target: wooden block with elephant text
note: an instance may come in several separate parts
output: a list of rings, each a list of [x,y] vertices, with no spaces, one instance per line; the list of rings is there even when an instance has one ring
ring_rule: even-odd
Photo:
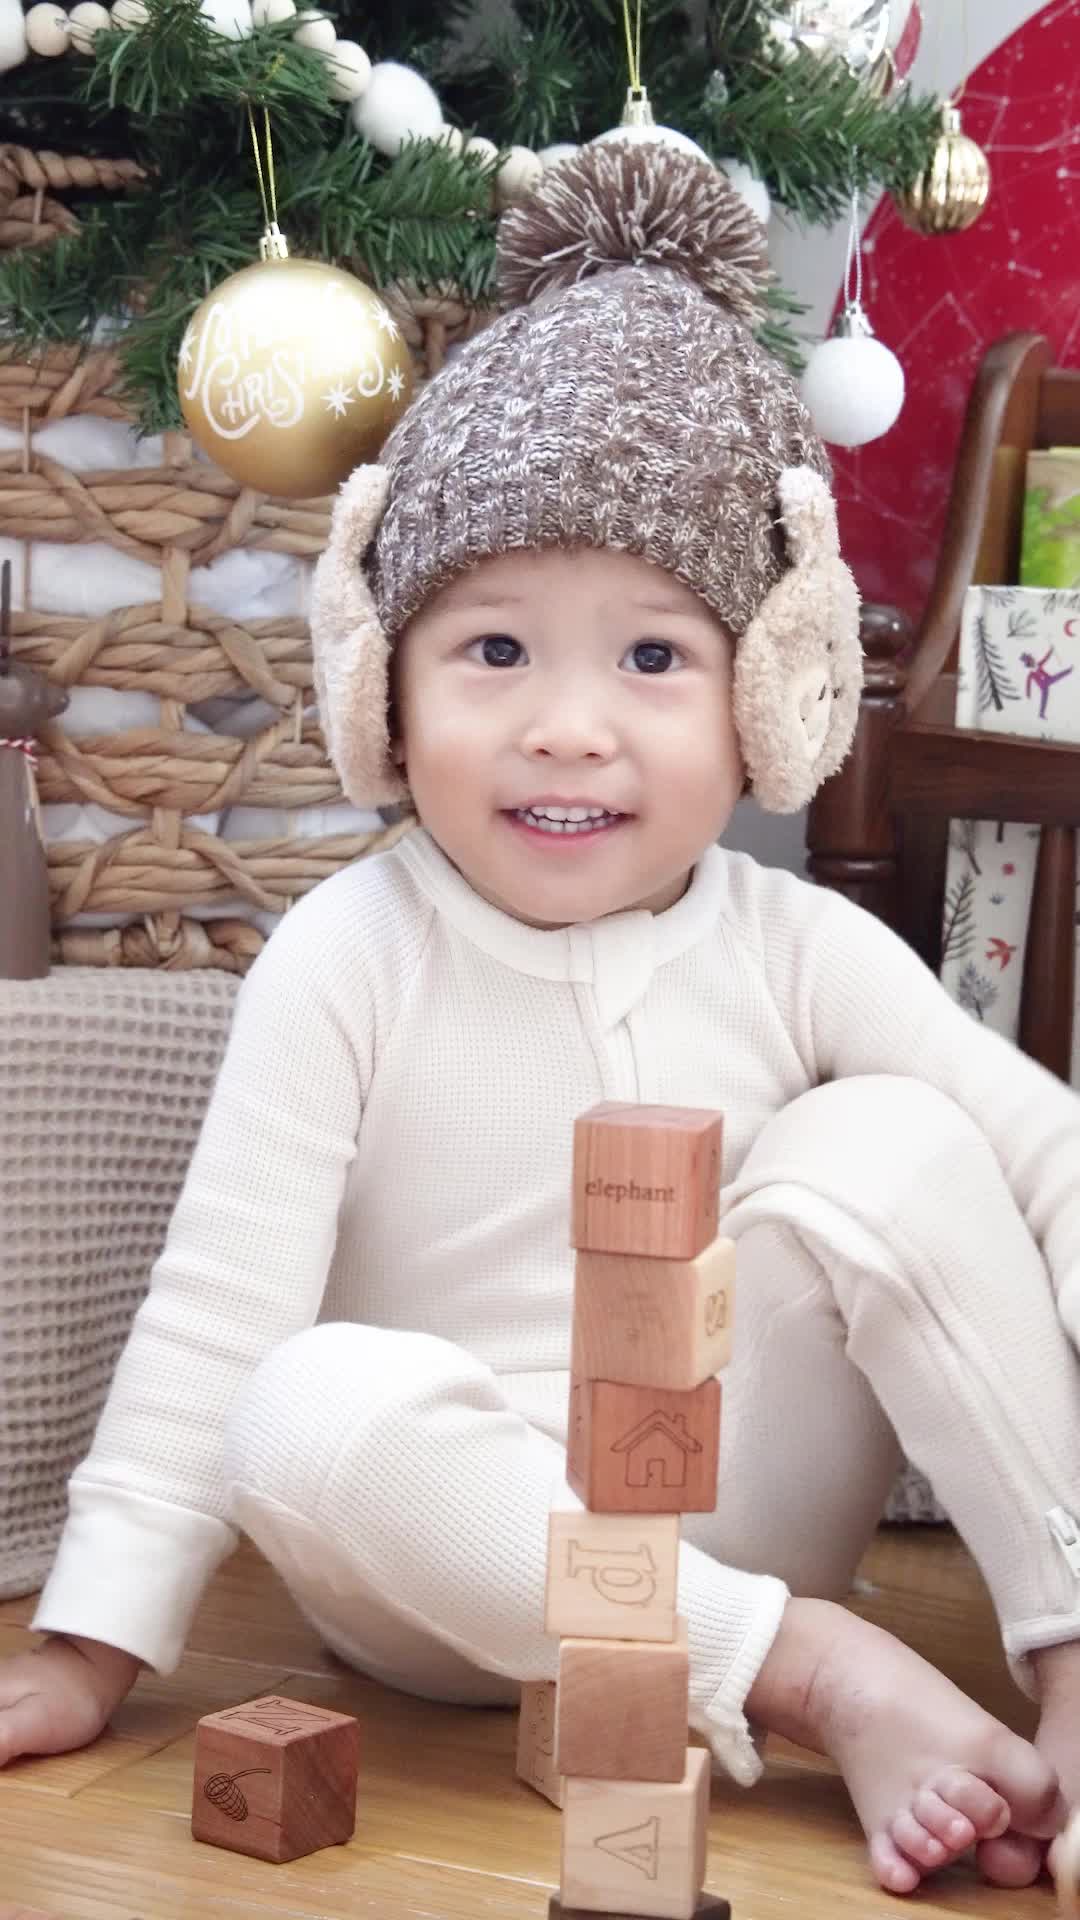
[[[555,1764],[561,1776],[671,1782],[682,1780],[685,1771],[689,1712],[689,1658],[686,1621],[680,1617],[676,1622],[676,1639],[667,1643],[568,1636],[560,1640],[555,1727]]]
[[[580,1250],[636,1254],[658,1259],[691,1260],[716,1237],[721,1169],[722,1115],[711,1110],[606,1102],[594,1106],[576,1119],[574,1134],[571,1244]]]

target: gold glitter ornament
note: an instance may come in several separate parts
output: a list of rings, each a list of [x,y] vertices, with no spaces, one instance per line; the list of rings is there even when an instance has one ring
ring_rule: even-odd
[[[275,495],[309,498],[332,492],[357,464],[373,460],[410,399],[414,372],[409,349],[383,300],[354,277],[329,264],[286,256],[269,257],[233,274],[205,298],[188,323],[179,355],[179,397],[184,419],[198,445],[226,472],[244,484]]]
[[[893,195],[901,217],[909,227],[927,236],[964,231],[978,220],[989,199],[992,172],[985,152],[962,131],[959,109],[950,102],[942,108],[942,130],[928,166],[906,189]]]

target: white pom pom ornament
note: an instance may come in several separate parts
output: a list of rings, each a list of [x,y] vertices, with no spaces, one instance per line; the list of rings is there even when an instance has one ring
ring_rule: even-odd
[[[764,227],[768,224],[771,211],[771,200],[765,183],[744,163],[734,158],[722,158],[717,163],[739,193],[751,211]]]
[[[297,26],[291,38],[308,49],[328,54],[335,48],[336,30],[332,21],[325,15],[313,9],[306,9],[297,15]]]
[[[893,426],[901,411],[905,395],[905,376],[898,358],[876,337],[860,305],[847,306],[832,336],[814,349],[801,380],[801,393],[817,431],[827,443],[848,447],[864,445],[882,436]]]
[[[437,96],[426,80],[415,70],[395,62],[379,62],[372,68],[368,85],[352,108],[352,121],[357,130],[380,152],[394,157],[410,138],[437,138],[443,126],[442,110]],[[338,56],[341,45],[339,41],[334,58]]]
[[[78,53],[87,54],[91,53],[93,40],[98,32],[112,25],[108,11],[95,0],[80,0],[80,4],[72,8],[69,17],[71,44]]]
[[[25,20],[26,41],[33,52],[48,57],[55,57],[66,52],[70,43],[70,26],[66,12],[60,7],[42,0],[28,11]],[[0,50],[0,68],[4,67],[4,55]]]
[[[21,0],[0,0],[0,72],[7,71],[26,60],[28,43],[27,24],[23,16]]]

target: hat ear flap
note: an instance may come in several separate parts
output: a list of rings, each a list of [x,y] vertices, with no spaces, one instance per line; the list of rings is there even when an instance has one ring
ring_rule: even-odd
[[[363,809],[409,800],[408,788],[392,762],[388,723],[390,648],[364,570],[364,563],[385,509],[389,486],[389,469],[374,463],[358,467],[338,492],[332,513],[328,542],[315,567],[310,618],[315,688],[320,720],[331,758],[349,801]]]
[[[840,558],[835,503],[824,479],[806,466],[781,470],[777,485],[781,521],[791,566],[768,594],[736,647],[733,712],[754,795],[767,812],[798,812],[847,756],[854,736],[863,681],[858,591],[849,569]]]

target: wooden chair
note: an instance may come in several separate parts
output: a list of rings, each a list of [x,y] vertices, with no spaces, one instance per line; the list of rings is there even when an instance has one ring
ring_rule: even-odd
[[[918,630],[895,608],[866,604],[862,621],[867,679],[854,749],[842,771],[825,785],[810,808],[807,837],[810,878],[836,888],[892,925],[938,971],[949,820],[979,818],[1032,824],[1042,829],[1022,990],[1019,1042],[1022,1049],[1066,1080],[1070,1072],[1076,953],[1076,854],[1080,807],[1080,747],[960,729],[954,725],[959,628],[965,591],[971,583],[1005,584],[1017,582],[1027,452],[1033,447],[1080,444],[1080,372],[1052,367],[1050,345],[1042,336],[1017,331],[992,344],[979,366],[967,410],[936,573]]]

